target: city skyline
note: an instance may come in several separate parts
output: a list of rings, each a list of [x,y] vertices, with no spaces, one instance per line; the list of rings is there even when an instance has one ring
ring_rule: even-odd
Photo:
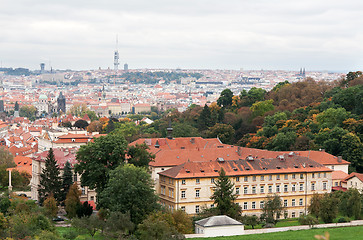
[[[115,36],[119,38],[118,49],[120,56],[120,66],[127,62],[132,69],[141,68],[240,69],[299,70],[302,66],[309,70],[350,71],[359,70],[363,63],[361,56],[363,49],[360,45],[363,37],[357,30],[363,21],[360,17],[363,7],[363,2],[349,0],[349,4],[339,1],[318,1],[293,2],[283,0],[271,2],[263,0],[259,1],[230,1],[226,2],[212,1],[137,1],[130,2],[122,1],[107,1],[103,3],[80,1],[75,2],[65,1],[54,3],[40,0],[32,1],[23,0],[14,2],[6,0],[1,2],[4,7],[0,9],[0,17],[2,32],[0,40],[0,59],[2,67],[24,67],[32,69],[40,69],[39,63],[44,62],[47,68],[80,70],[113,68],[113,54],[115,50]]]

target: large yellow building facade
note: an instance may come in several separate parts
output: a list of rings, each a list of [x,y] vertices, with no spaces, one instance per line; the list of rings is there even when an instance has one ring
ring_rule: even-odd
[[[310,201],[311,196],[315,193],[322,194],[330,192],[332,187],[332,170],[306,157],[288,154],[284,154],[274,158],[264,159],[260,159],[250,156],[244,159],[232,160],[216,159],[215,161],[197,162],[188,162],[159,173],[159,182],[157,190],[159,194],[161,203],[171,209],[181,209],[192,215],[199,213],[204,208],[209,208],[214,206],[211,199],[215,186],[214,181],[218,178],[220,169],[223,168],[230,179],[234,184],[234,192],[237,196],[236,202],[240,205],[244,214],[260,216],[264,202],[268,195],[277,194],[281,197],[288,217],[297,217],[302,214],[306,214]]]

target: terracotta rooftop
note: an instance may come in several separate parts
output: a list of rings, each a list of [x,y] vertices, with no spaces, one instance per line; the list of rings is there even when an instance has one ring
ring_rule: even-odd
[[[350,176],[348,176],[343,180],[346,181],[354,177],[356,177],[361,181],[363,182],[363,174],[361,173],[352,172],[352,173],[348,175]]]
[[[53,151],[55,158],[59,167],[62,169],[67,161],[71,163],[72,166],[77,163],[76,157],[76,153],[77,149],[75,148],[54,148]],[[31,158],[34,160],[44,162],[48,155],[48,152],[50,151],[42,151],[44,152],[34,154],[34,157]]]
[[[288,155],[285,155],[274,158],[262,159],[256,159],[247,157],[246,159],[233,160],[215,159],[214,161],[198,162],[188,162],[159,173],[160,175],[176,178],[214,177],[218,177],[220,169],[223,168],[228,176],[235,176],[259,174],[274,174],[295,173],[318,172],[332,172],[332,170],[306,157],[296,156],[289,157]]]
[[[332,180],[340,180],[345,179],[348,175],[348,174],[342,171],[338,170],[337,171],[333,171],[332,174]]]

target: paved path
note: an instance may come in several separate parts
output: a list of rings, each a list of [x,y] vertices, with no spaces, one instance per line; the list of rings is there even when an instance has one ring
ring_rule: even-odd
[[[278,228],[268,228],[260,229],[246,230],[244,235],[257,234],[288,231],[293,230],[293,231],[298,230],[306,230],[311,228],[307,225],[303,225],[301,226],[280,227]],[[353,221],[346,223],[338,223],[322,224],[314,225],[314,228],[324,228],[343,227],[356,226],[363,225],[363,220],[355,220],[357,221]],[[188,234],[184,237],[189,238],[204,237],[203,234]]]

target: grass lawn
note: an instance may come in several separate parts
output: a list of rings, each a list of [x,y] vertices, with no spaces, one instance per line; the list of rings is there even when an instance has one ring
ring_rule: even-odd
[[[334,240],[349,239],[356,240],[363,239],[363,226],[357,226],[355,227],[333,228],[303,230],[282,232],[274,233],[256,234],[240,236],[225,237],[207,238],[193,238],[193,240],[226,240],[268,240],[272,239],[281,240],[315,240],[314,235],[324,235],[325,232],[329,232],[330,236],[330,240]]]
[[[78,240],[92,239],[99,240],[106,240],[107,238],[99,233],[97,232],[93,238],[88,234],[82,234],[82,233],[75,239]],[[63,234],[70,231],[75,230],[75,228],[69,227],[56,227],[56,229],[61,236],[63,236]]]

